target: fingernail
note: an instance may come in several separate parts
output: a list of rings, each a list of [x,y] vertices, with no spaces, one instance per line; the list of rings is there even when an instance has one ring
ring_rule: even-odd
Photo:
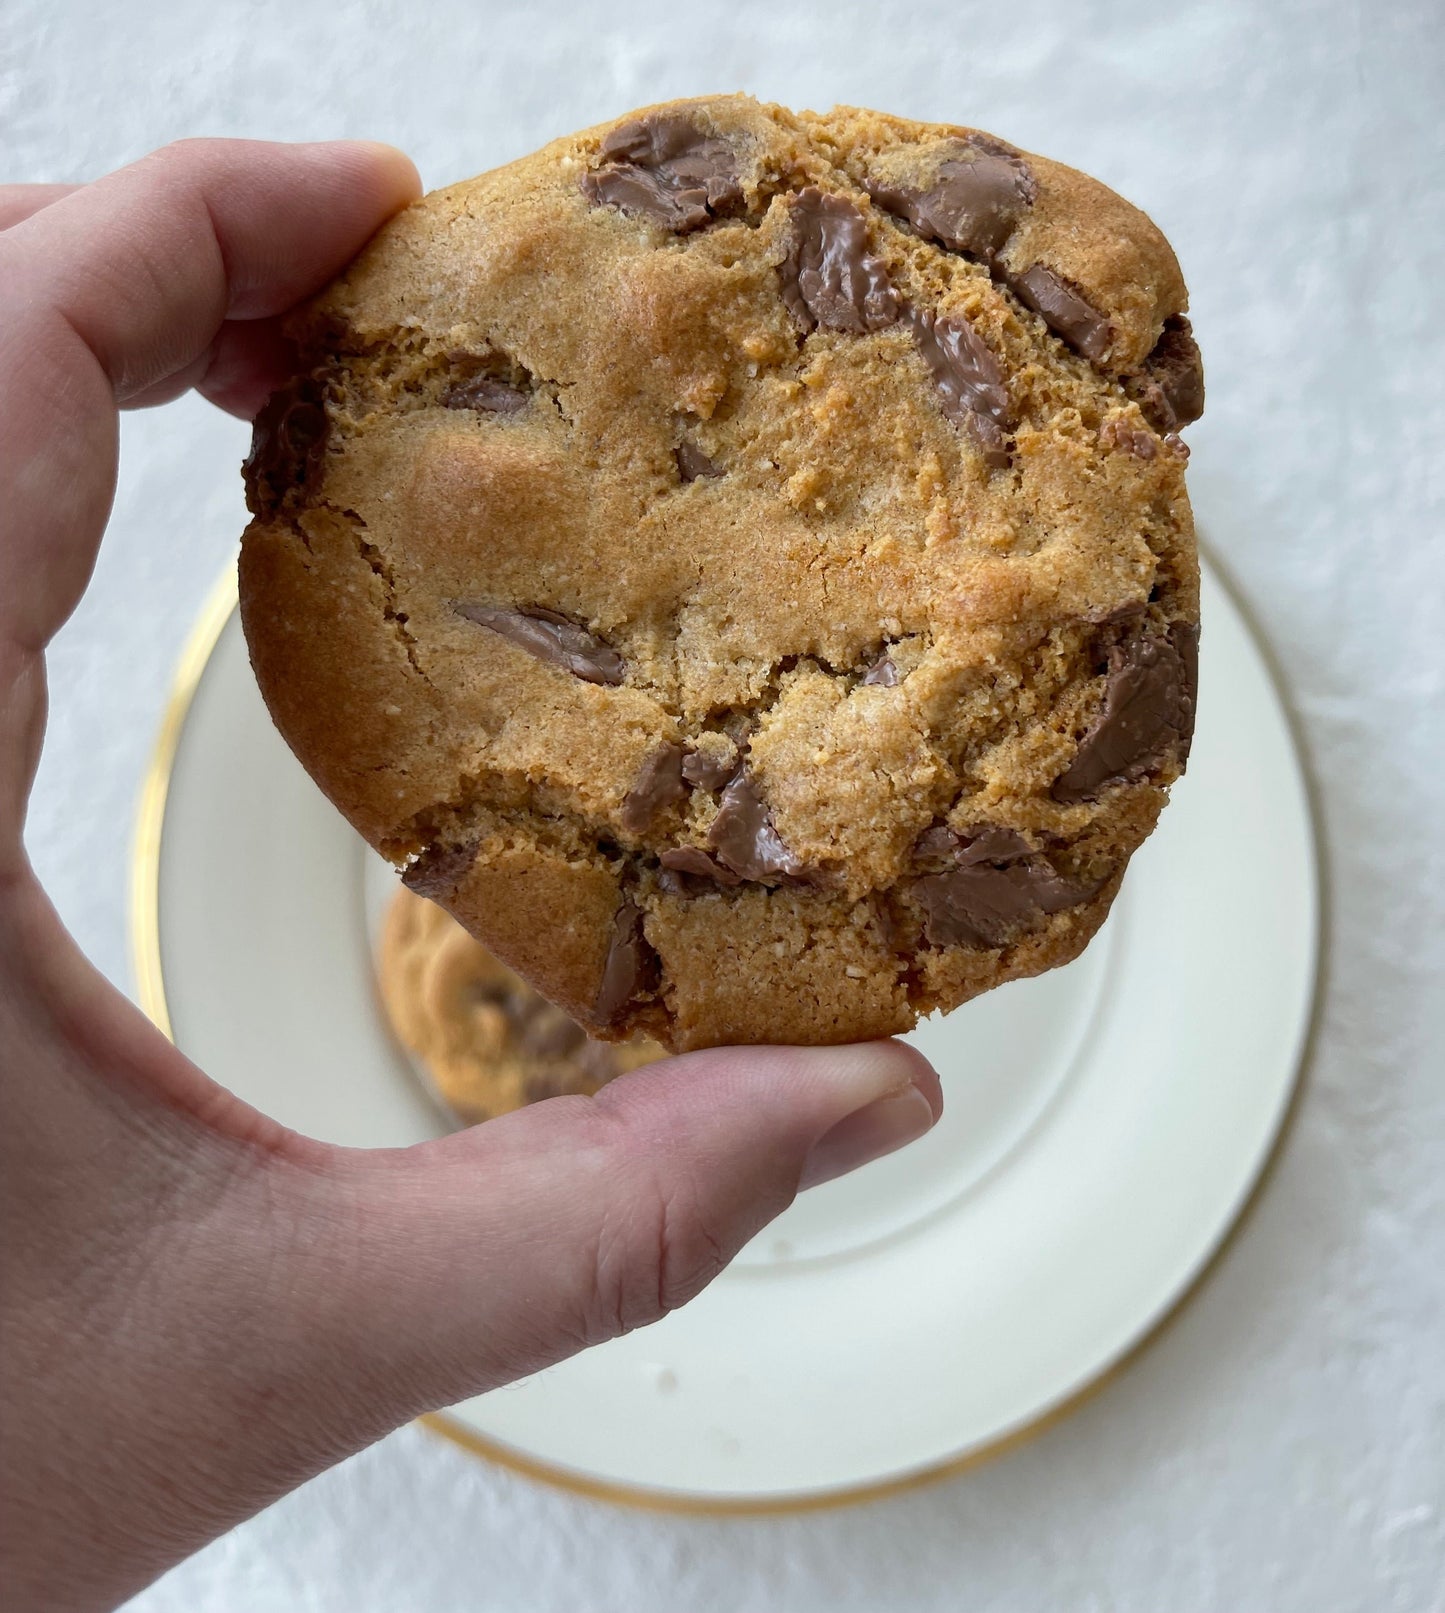
[[[846,1117],[823,1136],[809,1152],[799,1181],[800,1190],[829,1181],[904,1147],[930,1130],[936,1118],[933,1106],[919,1088],[912,1085],[900,1093],[878,1100]]]

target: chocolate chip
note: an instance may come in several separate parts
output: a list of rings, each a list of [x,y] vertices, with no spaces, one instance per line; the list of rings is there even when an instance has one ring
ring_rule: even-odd
[[[1099,438],[1101,446],[1107,449],[1126,453],[1143,461],[1151,461],[1157,456],[1158,443],[1152,432],[1131,428],[1120,419],[1110,418],[1100,427]]]
[[[914,853],[917,858],[926,860],[944,857],[952,858],[961,843],[961,838],[945,825],[935,825],[921,832],[914,844]]]
[[[959,945],[988,948],[1004,945],[1010,938],[1038,927],[1046,916],[1086,901],[1096,893],[1099,886],[1084,886],[1062,876],[1042,857],[998,867],[986,865],[968,866],[915,880],[910,890],[924,914],[924,934],[931,944],[942,946]]]
[[[1033,850],[1028,841],[1015,830],[991,825],[985,825],[968,831],[955,852],[956,860],[960,866],[972,866],[982,863],[1009,863],[1031,855]]]
[[[1185,771],[1192,746],[1197,710],[1199,625],[1194,623],[1178,622],[1171,625],[1169,633],[1170,643],[1179,658],[1182,670],[1181,714],[1178,729],[1177,759],[1181,772]]]
[[[694,443],[685,438],[673,452],[681,481],[690,483],[698,479],[720,477],[724,472]]]
[[[1009,457],[1005,429],[1009,423],[1009,402],[1000,367],[991,349],[966,321],[906,306],[903,315],[930,370],[944,415],[969,433],[987,464],[994,468],[1007,465]]]
[[[964,867],[985,863],[1005,864],[1033,854],[1033,849],[1025,838],[1015,830],[986,824],[974,827],[960,834],[944,825],[935,825],[924,831],[914,843],[914,857],[920,861],[933,861],[944,857],[957,866]]]
[[[857,333],[879,330],[897,319],[900,306],[883,261],[869,253],[866,222],[860,210],[848,199],[809,187],[794,196],[791,211],[792,238],[787,255],[779,269],[782,296],[794,318],[804,331],[817,327]]]
[[[719,810],[709,831],[708,842],[722,863],[744,879],[758,880],[771,876],[798,876],[802,871],[802,864],[784,844],[745,767],[740,767],[723,790]]]
[[[328,420],[315,383],[304,379],[293,382],[273,393],[254,419],[251,449],[243,464],[247,506],[253,515],[264,518],[273,514],[293,492],[305,488],[318,473],[325,453]]]
[[[582,178],[583,193],[592,204],[612,206],[629,215],[645,217],[680,235],[704,227],[720,213],[744,199],[737,168],[737,153],[726,139],[706,134],[684,115],[665,113],[627,122],[610,132],[601,145],[602,166]]]
[[[901,680],[897,667],[889,655],[885,653],[869,668],[860,681],[860,686],[869,686],[891,688],[897,686]]]
[[[611,1024],[638,993],[654,989],[658,976],[658,958],[644,937],[641,912],[630,899],[624,897],[616,912],[598,994],[594,1004],[594,1014],[601,1024]]]
[[[722,757],[706,751],[693,751],[686,756],[681,765],[682,776],[689,783],[697,787],[714,792],[722,788],[736,771],[736,761],[732,756]]]
[[[628,833],[639,834],[646,829],[661,808],[682,797],[685,792],[682,769],[683,747],[673,742],[665,742],[654,749],[644,761],[634,784],[622,803],[620,816],[622,826]]]
[[[402,881],[413,893],[431,900],[441,900],[450,896],[458,887],[475,860],[477,849],[476,841],[454,846],[434,845],[425,848],[402,873]]]
[[[1091,304],[1074,285],[1041,263],[1036,263],[1022,273],[1006,275],[1006,282],[1025,305],[1040,315],[1048,326],[1093,363],[1100,363],[1107,357],[1114,334],[1108,319]]]
[[[614,686],[622,684],[626,666],[620,654],[575,622],[552,611],[540,608],[520,609],[459,602],[453,608],[464,617],[501,635],[538,659],[560,667],[581,680],[595,684]]]
[[[451,409],[465,409],[488,413],[513,414],[525,408],[528,401],[527,393],[492,376],[480,375],[469,379],[455,383],[444,392],[440,400],[443,407]]]
[[[1008,148],[978,139],[970,141],[958,157],[940,163],[934,183],[925,189],[868,182],[867,189],[877,205],[908,222],[921,235],[948,248],[972,254],[991,263],[1004,246],[1020,215],[1034,202],[1037,188],[1031,171],[1020,155]]]
[[[675,873],[695,876],[712,880],[721,885],[734,886],[741,883],[741,877],[722,865],[700,847],[680,846],[663,851],[658,859],[662,867]]]
[[[1172,752],[1182,767],[1192,738],[1197,681],[1197,626],[1182,622],[1171,627],[1167,636],[1145,628],[1110,649],[1101,711],[1079,743],[1073,762],[1051,787],[1054,799],[1066,804],[1090,799],[1108,785],[1137,780]]]
[[[1160,338],[1145,360],[1140,370],[1123,378],[1126,393],[1137,401],[1150,424],[1167,437],[1202,416],[1205,399],[1202,360],[1188,319],[1178,314],[1166,320]]]

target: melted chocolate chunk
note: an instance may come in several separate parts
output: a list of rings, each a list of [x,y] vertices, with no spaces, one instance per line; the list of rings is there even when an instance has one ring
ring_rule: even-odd
[[[604,140],[601,147],[602,166],[582,178],[583,193],[592,204],[612,206],[629,215],[645,217],[680,235],[706,226],[722,211],[734,207],[743,200],[735,149],[726,139],[706,134],[684,115],[665,113],[631,121],[616,128]]]
[[[270,517],[294,491],[303,489],[316,477],[324,457],[328,427],[327,416],[314,382],[299,379],[273,393],[254,419],[251,449],[243,464],[247,507],[255,517]]]
[[[718,813],[709,831],[708,842],[722,863],[744,879],[759,880],[772,876],[798,876],[802,871],[802,864],[784,844],[745,767],[740,767],[723,790]]]
[[[643,763],[636,781],[622,803],[620,815],[622,826],[629,833],[638,834],[644,831],[661,808],[682,797],[685,793],[682,770],[683,750],[681,745],[666,741],[654,749]]]
[[[644,937],[641,912],[630,899],[624,897],[615,915],[600,986],[594,1005],[594,1015],[603,1025],[612,1023],[639,993],[654,989],[659,975],[658,957]]]
[[[890,688],[897,686],[901,680],[897,667],[889,655],[885,653],[869,668],[860,681],[860,685]]]
[[[526,610],[461,602],[453,607],[460,615],[501,635],[534,657],[560,667],[579,679],[594,684],[613,686],[622,684],[626,666],[620,654],[575,622],[550,610],[535,608]]]
[[[723,471],[693,442],[685,438],[674,451],[675,460],[680,478],[685,484],[701,478],[715,478],[723,475]]]
[[[433,845],[424,849],[403,872],[402,881],[413,893],[431,900],[441,900],[451,895],[458,887],[475,860],[477,849],[475,841],[456,846]]]
[[[1076,288],[1054,271],[1038,262],[1020,274],[1006,276],[1007,283],[1024,304],[1040,315],[1052,330],[1093,363],[1102,363],[1110,349],[1114,335],[1109,320],[1090,303]]]
[[[970,831],[954,853],[959,866],[971,866],[983,863],[1007,864],[1031,855],[1033,849],[1025,838],[1015,830],[988,825]]]
[[[919,234],[950,249],[965,252],[992,263],[1006,243],[1021,214],[1033,204],[1037,189],[1031,170],[1019,154],[995,143],[973,140],[957,158],[940,163],[934,183],[926,189],[869,183],[868,192],[877,205],[908,222]]]
[[[1099,887],[1085,887],[1062,876],[1042,857],[998,867],[982,863],[914,880],[911,892],[924,913],[924,933],[931,945],[991,948],[1003,945],[1012,937],[1037,928],[1046,916],[1088,900]]]
[[[1146,628],[1132,635],[1110,649],[1103,701],[1099,714],[1081,740],[1072,764],[1051,786],[1054,799],[1066,804],[1090,799],[1111,784],[1136,781],[1172,752],[1183,767],[1192,737],[1197,679],[1197,627],[1175,623],[1166,637]]]
[[[782,297],[799,325],[806,331],[818,327],[861,334],[878,330],[898,319],[900,304],[882,260],[868,253],[867,229],[863,214],[850,200],[807,187],[794,198],[791,211],[792,241],[780,271]]]
[[[1202,416],[1205,399],[1202,360],[1188,319],[1181,315],[1166,320],[1159,340],[1146,358],[1140,370],[1123,378],[1126,393],[1137,401],[1150,424],[1167,437]]]
[[[488,413],[511,414],[518,412],[526,407],[529,398],[525,392],[493,376],[480,375],[451,385],[443,394],[440,401],[443,407],[451,409],[465,409]]]
[[[1033,855],[1033,849],[1025,838],[1014,830],[991,825],[981,825],[960,834],[944,825],[936,825],[924,831],[914,843],[914,857],[920,861],[948,860],[957,866],[964,867],[985,863],[1005,864]]]
[[[736,760],[729,758],[723,758],[702,751],[688,753],[681,765],[682,776],[688,783],[711,792],[721,789],[731,778],[736,770]]]
[[[1009,459],[1006,432],[1009,421],[1009,401],[996,355],[966,321],[907,306],[903,315],[930,370],[944,415],[969,433],[987,464],[995,468],[1007,465]]]
[[[734,886],[741,883],[741,877],[722,865],[700,847],[680,846],[663,851],[659,858],[662,867],[673,872],[709,879],[723,886]]]
[[[1199,626],[1193,623],[1180,622],[1171,625],[1169,635],[1170,643],[1179,658],[1183,674],[1182,685],[1181,714],[1178,731],[1177,759],[1181,772],[1185,771],[1192,746],[1197,710]]]

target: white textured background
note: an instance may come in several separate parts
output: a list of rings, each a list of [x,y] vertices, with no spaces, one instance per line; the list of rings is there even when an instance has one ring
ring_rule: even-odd
[[[1118,1613],[1445,1609],[1445,529],[1445,11],[1438,0],[1172,4],[1091,0],[872,0],[487,4],[485,0],[83,3],[79,0],[7,0],[0,18],[0,150],[9,179],[85,180],[177,135],[373,136],[407,147],[433,186],[510,159],[561,133],[657,98],[739,87],[795,105],[859,104],[979,125],[1093,172],[1145,207],[1172,238],[1188,276],[1211,389],[1190,472],[1202,529],[1269,636],[1308,750],[1327,837],[1328,976],[1303,1106],[1278,1168],[1249,1225],[1190,1308],[1108,1392],[1032,1445],[941,1487],[839,1514],[764,1521],[664,1519],[571,1499],[497,1472],[419,1431],[405,1430],[215,1544],[131,1605],[137,1613],[531,1613],[811,1613],[1064,1609]],[[79,939],[115,980],[127,984],[125,873],[131,813],[175,654],[244,521],[237,474],[247,430],[190,401],[126,422],[120,498],[92,590],[52,653],[53,718],[29,831],[34,860]]]

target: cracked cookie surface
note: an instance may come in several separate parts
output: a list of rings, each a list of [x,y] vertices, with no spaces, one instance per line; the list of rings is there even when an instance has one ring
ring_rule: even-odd
[[[1175,257],[1148,219],[1093,180],[982,133],[845,109],[814,116],[724,96],[645,110],[415,203],[293,325],[299,373],[259,416],[246,479],[254,519],[242,544],[242,609],[252,661],[275,722],[320,786],[418,894],[432,898],[596,1036],[648,1034],[673,1050],[730,1041],[834,1042],[892,1033],[992,986],[1070,960],[1093,934],[1186,760],[1194,713],[1199,577],[1179,433],[1203,408],[1202,377]]]

